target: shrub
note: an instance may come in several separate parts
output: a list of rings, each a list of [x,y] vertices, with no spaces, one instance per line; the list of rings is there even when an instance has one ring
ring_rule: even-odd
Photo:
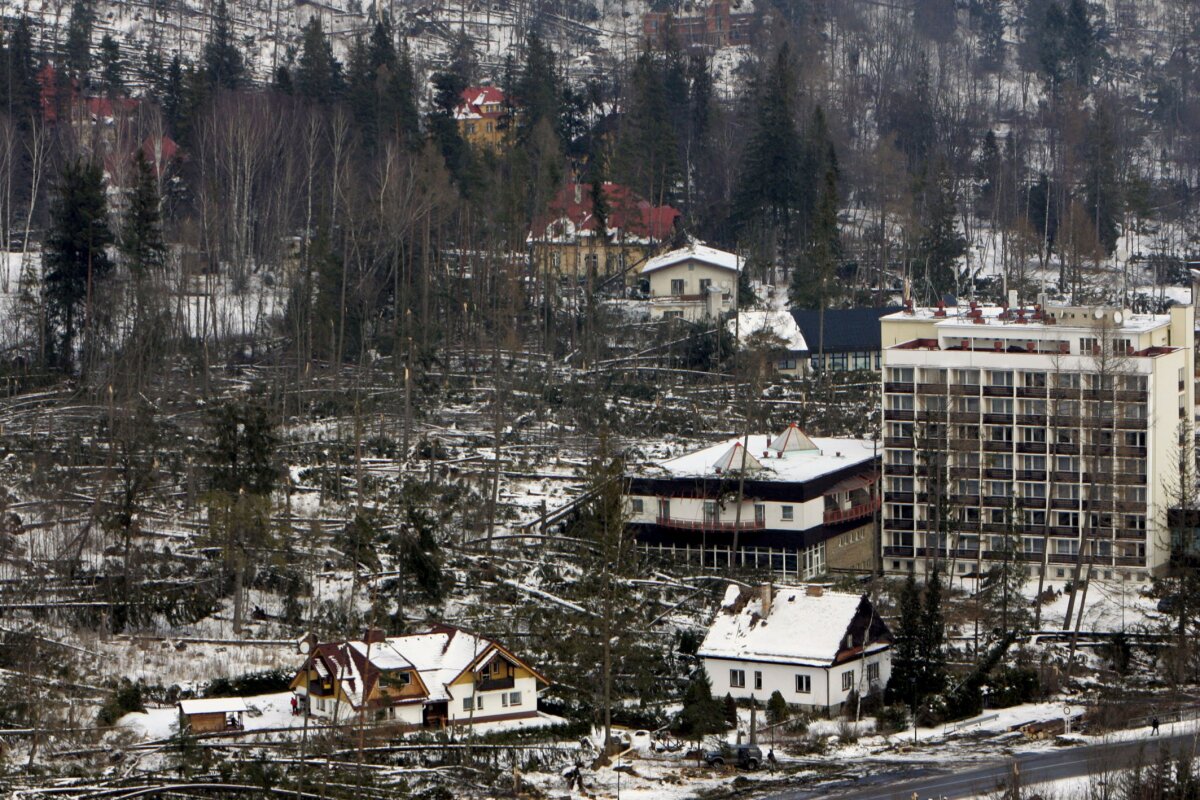
[[[279,692],[287,690],[294,675],[294,671],[284,668],[248,673],[232,678],[215,678],[207,684],[202,695],[208,697],[231,696],[247,696]]]
[[[783,721],[787,719],[789,715],[789,706],[780,691],[776,690],[771,694],[766,707],[766,718],[769,724],[775,724]]]
[[[907,728],[909,720],[909,711],[905,706],[898,704],[881,707],[876,715],[876,723],[879,733],[893,733]]]
[[[128,713],[145,711],[142,693],[142,685],[123,678],[113,690],[99,711],[97,717],[97,724],[105,726],[113,725],[123,716]]]

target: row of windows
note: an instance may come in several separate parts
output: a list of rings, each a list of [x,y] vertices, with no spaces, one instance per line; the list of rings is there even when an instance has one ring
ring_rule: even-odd
[[[996,553],[1023,553],[1027,555],[1041,555],[1045,553],[1046,539],[1041,537],[1022,537],[982,536],[986,551]],[[980,536],[962,534],[952,537],[946,534],[927,533],[922,538],[925,549],[946,552],[977,552],[980,547]],[[1103,557],[1119,556],[1140,558],[1145,556],[1145,544],[1140,542],[1115,543],[1111,540],[1093,539],[1094,547],[1093,554]],[[1050,538],[1051,552],[1056,555],[1078,555],[1080,544],[1079,539]],[[890,538],[892,546],[908,548],[913,547],[914,535],[910,532],[893,532]]]
[[[704,522],[720,522],[721,512],[718,502],[714,500],[705,500],[703,506]],[[658,502],[658,514],[661,519],[671,519],[671,500],[661,499]],[[780,520],[785,521],[795,521],[795,509],[793,505],[780,505]],[[634,514],[645,514],[645,503],[643,498],[630,498],[630,511]],[[765,522],[766,516],[766,504],[753,504],[755,522]]]
[[[485,698],[481,695],[467,696],[462,698],[462,708],[463,712],[480,711],[484,710],[484,704]],[[522,692],[517,691],[505,692],[500,695],[502,707],[520,706],[522,703]]]
[[[1062,372],[964,369],[922,368],[918,371],[912,367],[889,367],[886,376],[888,382],[901,383],[914,383],[916,378],[923,384],[951,384],[963,386],[981,386],[981,377],[987,381],[985,385],[1004,387],[1044,388],[1048,386],[1073,389],[1083,388],[1109,390],[1146,391],[1148,383],[1147,376],[1127,374],[1122,375],[1070,372]]]
[[[938,481],[908,477],[893,477],[888,479],[887,490],[892,493],[911,494],[919,488],[923,491],[929,484],[940,488],[948,485],[953,494],[971,496],[981,496],[996,497],[1014,497],[1033,500],[1045,499],[1050,496],[1047,482],[1023,481],[1015,483],[1005,480],[995,480],[959,479]],[[1146,502],[1146,488],[1142,486],[1127,486],[1117,487],[1101,486],[1097,500],[1137,504]],[[1087,487],[1074,483],[1054,482],[1052,495],[1053,499],[1072,500],[1088,500]],[[1059,471],[1074,472],[1078,470],[1059,466]],[[992,469],[1011,469],[1011,465],[1006,467],[988,465]],[[1022,467],[1028,470],[1043,472],[1044,468]],[[1145,474],[1143,469],[1129,474]]]
[[[1050,518],[1045,510],[990,508],[986,509],[972,508],[963,508],[957,516],[966,524],[984,522],[991,524],[1005,524],[1011,521],[1018,526],[1044,526],[1049,518],[1055,527],[1078,528],[1082,516],[1080,512],[1060,510],[1052,512]],[[1094,512],[1087,516],[1091,529],[1116,527],[1117,522],[1123,523],[1125,529],[1139,531],[1146,530],[1146,517],[1141,514],[1114,515],[1110,513]],[[927,508],[918,505],[914,514],[914,506],[906,504],[888,504],[887,520],[927,520]]]
[[[1098,415],[1102,419],[1112,418],[1115,407],[1119,408],[1127,419],[1133,412],[1126,413],[1125,409],[1142,407],[1137,403],[1114,403],[1110,401],[1065,399],[1054,401],[1039,399],[987,398],[982,403],[979,397],[962,397],[951,400],[942,396],[916,397],[910,394],[888,394],[887,408],[891,411],[907,411],[952,412],[960,414],[973,414],[1010,415],[1016,414],[1036,416],[1076,417],[1082,408],[1090,415]]]
[[[729,687],[741,689],[746,687],[746,674],[744,669],[729,669]],[[803,674],[795,674],[795,694],[811,694],[811,676]],[[848,670],[841,673],[842,691],[848,691],[854,690],[855,670]],[[878,684],[880,678],[879,663],[868,663],[866,669],[866,676],[869,683]],[[760,692],[763,688],[763,676],[761,671],[755,670],[753,674],[753,689]]]

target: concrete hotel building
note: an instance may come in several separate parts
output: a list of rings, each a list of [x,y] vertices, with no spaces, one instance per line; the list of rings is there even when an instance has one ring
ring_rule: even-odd
[[[977,307],[973,302],[969,309],[905,309],[882,318],[884,428],[882,554],[885,571],[927,573],[938,560],[943,571],[966,576],[1013,557],[1027,564],[1029,574],[1064,580],[1083,570],[1093,577],[1143,580],[1167,562],[1170,547],[1166,518],[1178,473],[1179,437],[1189,431],[1194,400],[1193,307],[1180,305],[1161,315],[1135,314],[1116,308],[1052,307]]]

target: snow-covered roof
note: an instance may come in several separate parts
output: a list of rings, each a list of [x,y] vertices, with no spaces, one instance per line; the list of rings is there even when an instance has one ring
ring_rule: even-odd
[[[757,334],[771,334],[782,340],[789,351],[808,351],[808,346],[801,330],[790,311],[782,310],[749,310],[739,312],[737,318],[727,323],[728,330],[736,335],[743,341]]]
[[[743,470],[748,472],[760,470],[764,467],[761,462],[748,452],[741,441],[736,441],[713,465],[713,470],[725,473]]]
[[[851,645],[846,639],[848,630],[864,600],[863,596],[815,587],[778,585],[773,587],[769,607],[765,609],[760,589],[737,590],[735,586],[729,590],[698,651],[700,657],[723,658],[752,661],[821,665],[832,664],[840,652]]]
[[[218,698],[210,698],[183,700],[178,701],[179,708],[182,713],[189,716],[199,714],[233,713],[246,712],[249,708],[242,697],[222,697]]]
[[[777,449],[772,446],[780,439],[775,435],[750,435],[746,441],[741,437],[728,439],[700,450],[660,462],[650,469],[663,471],[674,477],[704,477],[718,475],[716,468],[735,446],[748,441],[747,457],[756,459],[759,468],[755,470],[754,479],[760,481],[805,482],[856,465],[870,466],[878,451],[874,442],[868,439],[828,438],[817,437],[808,439],[816,449]]]
[[[644,274],[689,261],[696,261],[720,268],[738,272],[742,269],[743,260],[736,254],[709,247],[697,241],[693,241],[688,246],[668,252],[649,260],[640,271]]]
[[[361,706],[364,690],[364,672],[367,697],[371,695],[371,689],[381,673],[399,670],[415,670],[428,691],[427,700],[446,700],[449,696],[447,687],[465,671],[474,667],[477,661],[491,651],[505,654],[504,658],[519,661],[495,642],[474,634],[447,626],[438,626],[428,632],[379,639],[370,643],[360,640],[321,645],[316,653],[334,665],[336,677],[342,689],[355,707]],[[321,671],[319,658],[312,661]]]

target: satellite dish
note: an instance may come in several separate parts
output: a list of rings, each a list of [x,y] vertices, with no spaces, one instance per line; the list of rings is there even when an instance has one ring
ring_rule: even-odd
[[[1124,318],[1122,311],[1115,311],[1113,315],[1113,319],[1114,323],[1118,325],[1122,324]]]
[[[1093,313],[1094,318],[1097,320],[1101,320],[1104,314],[1103,310],[1097,308]]]
[[[311,643],[306,638],[299,643],[299,652],[302,654],[308,654],[311,649]]]

